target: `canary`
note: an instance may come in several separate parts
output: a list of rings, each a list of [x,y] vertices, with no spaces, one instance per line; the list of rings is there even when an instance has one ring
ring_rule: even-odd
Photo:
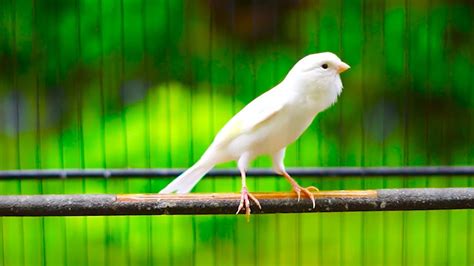
[[[335,54],[328,52],[306,55],[294,65],[283,80],[277,85],[252,101],[226,123],[216,136],[212,143],[197,162],[163,189],[159,193],[189,193],[203,176],[217,164],[233,160],[237,161],[238,168],[241,174],[242,185],[240,202],[236,213],[244,209],[247,215],[250,215],[250,200],[254,201],[259,208],[261,208],[259,201],[248,190],[246,183],[246,172],[248,165],[257,155],[271,155],[273,164],[273,169],[276,173],[284,176],[291,184],[299,199],[302,193],[311,199],[314,209],[315,200],[311,189],[318,190],[314,187],[303,188],[285,171],[284,160],[286,147],[293,142],[307,129],[318,113],[326,109],[336,102],[343,89],[340,74],[351,67],[347,64],[341,61]]]

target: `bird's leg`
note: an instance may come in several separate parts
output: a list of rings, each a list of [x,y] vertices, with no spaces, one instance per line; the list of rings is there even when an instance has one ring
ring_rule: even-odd
[[[298,201],[300,200],[301,194],[302,193],[309,197],[310,198],[312,202],[313,208],[315,208],[315,199],[313,193],[309,190],[313,190],[313,192],[317,192],[320,190],[319,189],[313,186],[308,187],[306,188],[302,187],[285,171],[284,170],[283,175],[291,184],[298,197]]]
[[[249,219],[251,211],[250,206],[250,199],[255,202],[255,203],[261,210],[261,206],[259,202],[256,197],[249,193],[247,188],[246,187],[242,187],[241,194],[241,198],[240,203],[238,209],[236,213],[237,214],[243,209],[245,209],[245,214],[246,212],[247,219]]]
[[[299,201],[301,196],[301,192],[306,195],[311,199],[313,206],[314,209],[315,207],[315,201],[313,193],[309,190],[318,191],[319,191],[316,187],[312,186],[311,186],[307,188],[302,187],[286,172],[283,161],[284,159],[286,148],[283,148],[277,152],[273,154],[272,153],[273,166],[274,170],[279,174],[284,176],[291,184],[298,197],[298,201]]]
[[[256,197],[249,193],[246,184],[246,166],[248,162],[248,160],[247,156],[243,156],[239,159],[238,164],[238,166],[241,173],[242,183],[241,196],[240,203],[238,209],[236,213],[237,214],[244,208],[246,212],[247,220],[249,219],[251,211],[250,206],[250,199],[255,202],[255,203],[261,210],[261,206],[259,202]]]

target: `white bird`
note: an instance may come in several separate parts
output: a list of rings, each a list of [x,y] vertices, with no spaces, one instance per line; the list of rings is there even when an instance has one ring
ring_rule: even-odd
[[[246,215],[250,214],[250,198],[261,208],[259,201],[252,195],[248,191],[246,183],[246,172],[249,162],[259,155],[268,155],[272,157],[274,171],[283,176],[290,182],[299,199],[302,191],[312,200],[313,208],[315,207],[314,194],[308,190],[316,187],[302,188],[286,171],[284,165],[284,158],[286,146],[295,141],[309,126],[317,114],[334,104],[342,91],[343,86],[339,74],[351,67],[339,59],[335,54],[328,52],[307,55],[297,62],[285,77],[283,81],[251,102],[225,124],[209,147],[197,162],[163,189],[159,194],[170,193],[188,193],[208,171],[212,169],[216,164],[236,160],[241,174],[242,181],[241,198],[237,214],[245,207]]]

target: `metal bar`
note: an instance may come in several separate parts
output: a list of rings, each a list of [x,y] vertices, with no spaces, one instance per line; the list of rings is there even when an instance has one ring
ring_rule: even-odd
[[[321,177],[328,176],[351,177],[398,176],[467,176],[474,175],[474,166],[422,166],[418,167],[345,167],[323,168],[292,168],[288,169],[290,175],[302,177]],[[61,178],[98,177],[100,178],[133,177],[141,178],[146,177],[175,177],[182,173],[185,169],[168,169],[164,168],[150,169],[140,169],[68,169],[62,170],[58,169],[44,170],[8,170],[0,171],[0,179],[28,179]],[[240,176],[240,172],[236,169],[214,169],[207,174],[207,176],[219,177]],[[276,174],[271,169],[261,168],[251,169],[247,172],[247,176],[275,176]]]
[[[181,195],[139,194],[116,195],[112,194],[78,194],[74,195],[38,195],[0,196],[0,216],[92,216],[115,215],[159,215],[232,214],[236,211],[240,198],[240,194],[187,194]],[[308,198],[304,198],[299,201],[294,193],[254,193],[253,195],[258,198],[262,206],[261,210],[256,206],[252,204],[252,213],[264,214],[273,213],[329,212],[414,210],[469,209],[474,209],[474,188],[429,188],[427,189],[394,189],[316,192],[316,207],[312,209],[312,203]]]

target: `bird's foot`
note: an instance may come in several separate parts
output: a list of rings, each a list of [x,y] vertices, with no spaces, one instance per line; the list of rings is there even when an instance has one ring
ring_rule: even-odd
[[[313,186],[310,186],[306,188],[302,187],[295,182],[293,184],[292,182],[293,189],[297,195],[298,197],[298,202],[300,201],[301,195],[302,193],[310,198],[312,202],[313,210],[315,207],[315,199],[313,193],[314,192],[319,192],[319,189]]]
[[[262,209],[260,204],[256,197],[249,193],[247,188],[246,187],[242,187],[241,193],[241,197],[240,202],[238,209],[236,213],[237,214],[243,209],[245,209],[246,216],[248,221],[250,216],[251,211],[250,206],[250,199],[261,209]]]
[[[313,209],[315,208],[315,199],[313,193],[314,192],[319,192],[319,189],[313,186],[312,186],[305,188],[300,186],[288,173],[284,172],[283,175],[291,184],[294,190],[298,197],[298,202],[299,202],[301,197],[301,193],[305,194],[307,196],[311,199],[312,203]],[[313,192],[310,191],[312,190]]]

